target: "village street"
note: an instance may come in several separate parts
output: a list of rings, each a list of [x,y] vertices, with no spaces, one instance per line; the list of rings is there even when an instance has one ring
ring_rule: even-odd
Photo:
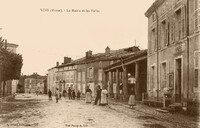
[[[1,103],[0,116],[0,128],[21,128],[25,127],[48,128],[78,128],[76,127],[83,128],[141,128],[145,127],[150,128],[186,128],[191,128],[200,127],[197,125],[198,120],[192,117],[182,116],[184,115],[157,113],[149,107],[149,108],[145,110],[146,105],[138,105],[133,109],[129,109],[128,107],[110,102],[108,106],[96,106],[92,104],[87,104],[82,100],[73,100],[63,99],[58,102],[60,103],[56,103],[54,98],[52,102],[48,100],[47,96],[43,95],[36,96],[35,94],[21,94],[16,96],[15,100],[5,101]],[[147,111],[154,111],[155,113],[144,112]]]

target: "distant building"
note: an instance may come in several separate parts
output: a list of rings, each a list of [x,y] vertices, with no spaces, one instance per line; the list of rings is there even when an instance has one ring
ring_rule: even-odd
[[[36,74],[38,73],[33,73],[32,75],[26,76],[25,81],[25,85],[24,83],[25,87],[25,93],[38,93],[36,92],[44,94],[44,88],[46,77],[47,76],[43,76]]]
[[[165,94],[169,93],[172,97],[170,102],[179,104],[183,107],[187,107],[188,109],[191,104],[199,103],[200,89],[200,0],[156,0],[153,4],[147,11],[145,14],[148,19],[148,77],[147,75],[148,81],[148,98],[155,101],[162,101]]]

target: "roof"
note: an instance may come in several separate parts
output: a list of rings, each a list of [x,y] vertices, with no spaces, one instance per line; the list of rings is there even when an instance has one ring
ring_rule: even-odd
[[[162,3],[166,1],[167,0],[155,0],[155,1],[145,13],[145,16],[148,17],[159,7]]]
[[[124,48],[116,50],[110,50],[110,52],[108,53],[97,53],[90,56],[89,58],[83,57],[75,60],[70,63],[61,64],[61,65],[53,67],[53,68],[49,69],[50,70],[54,68],[59,68],[65,67],[66,66],[77,65],[82,64],[95,62],[100,61],[104,61],[115,60],[124,59],[133,55],[137,53],[137,51],[141,51],[140,50],[137,46],[131,46],[133,47]]]
[[[19,45],[11,43],[7,43],[7,47],[13,47],[17,48]],[[3,46],[5,46],[5,43],[3,43]]]
[[[136,51],[140,50],[139,49],[138,47],[134,46],[132,47],[130,47],[117,50],[111,50],[110,53],[100,53],[94,54],[90,57],[88,58],[84,57],[76,60],[72,63],[78,64],[91,63],[91,62],[102,61],[115,60],[123,58],[121,59],[123,59],[128,57],[136,53]],[[137,48],[138,49],[134,51],[132,51],[133,48]]]
[[[46,76],[42,76],[37,74],[38,73],[33,73],[32,75],[26,76],[26,78],[30,78],[41,79],[46,79]]]
[[[127,58],[119,62],[117,62],[104,68],[104,71],[107,71],[112,70],[118,68],[122,66],[122,62],[124,65],[127,65],[135,62],[138,61],[142,60],[147,59],[147,49],[139,51]]]

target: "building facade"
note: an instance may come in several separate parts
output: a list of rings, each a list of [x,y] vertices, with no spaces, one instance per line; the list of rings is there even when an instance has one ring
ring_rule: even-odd
[[[188,107],[191,102],[199,103],[200,85],[200,16],[199,12],[200,8],[200,0],[156,0],[148,10],[145,14],[148,19],[148,71],[147,69],[148,74],[147,78],[148,82],[148,88],[147,86],[148,94],[148,98],[157,101],[162,100],[165,94],[171,94],[171,103],[178,103],[184,107]]]
[[[102,53],[92,54],[92,51],[87,51],[85,55],[85,57],[77,59],[78,60],[71,61],[67,63],[64,63],[49,70],[48,81],[49,82],[48,86],[52,87],[52,83],[56,83],[57,80],[57,87],[59,87],[61,92],[62,91],[64,86],[64,89],[68,89],[68,87],[72,87],[77,93],[78,89],[83,95],[85,94],[85,90],[86,86],[89,86],[93,93],[92,94],[94,97],[96,90],[96,88],[99,84],[102,88],[102,86],[107,85],[107,83],[105,83],[105,74],[103,70],[103,68],[104,68],[116,62],[119,62],[123,57],[123,59],[131,56],[134,52],[139,51],[139,48],[135,46],[131,47],[117,50],[112,50],[111,51],[109,47],[106,48],[104,53]],[[57,78],[53,80],[53,76]]]
[[[25,84],[25,93],[39,93],[44,94],[44,89],[46,76],[42,76],[37,74],[38,73],[33,73],[32,75],[28,76],[26,76],[24,86]]]

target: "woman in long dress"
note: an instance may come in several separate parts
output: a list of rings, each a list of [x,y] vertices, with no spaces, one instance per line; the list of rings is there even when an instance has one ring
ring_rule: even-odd
[[[107,96],[108,92],[105,86],[104,86],[101,92],[101,100],[100,104],[103,105],[107,105],[108,103],[108,101]]]
[[[92,101],[92,92],[90,88],[88,87],[90,86],[87,86],[86,93],[86,103],[91,103]]]
[[[129,103],[130,108],[134,108],[132,107],[136,105],[135,98],[135,94],[134,89],[135,88],[131,87],[129,100],[128,105]]]

